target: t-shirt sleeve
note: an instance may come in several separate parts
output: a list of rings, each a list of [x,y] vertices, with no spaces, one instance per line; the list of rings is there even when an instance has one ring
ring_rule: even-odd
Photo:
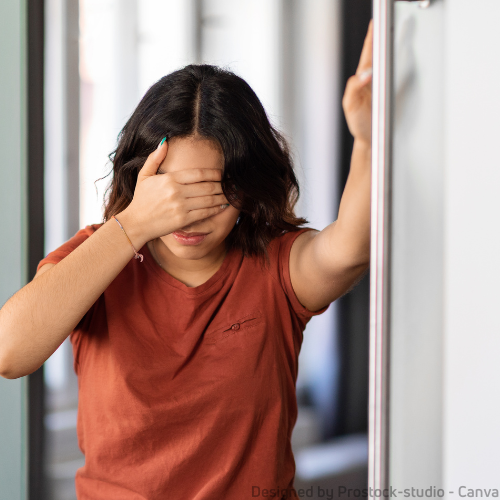
[[[280,241],[278,253],[278,265],[280,282],[286,294],[295,313],[301,317],[307,320],[314,316],[321,314],[327,310],[329,306],[328,305],[317,311],[311,311],[301,304],[296,295],[291,282],[289,262],[291,248],[296,238],[301,234],[309,230],[313,230],[313,228],[302,228],[300,230],[286,233],[279,238]]]
[[[79,230],[75,235],[40,261],[37,267],[37,272],[44,265],[48,263],[57,264],[67,256],[95,232],[103,224],[97,224],[93,225],[89,225],[84,228]],[[94,311],[98,305],[99,298],[85,314],[73,331],[68,335],[73,346],[74,364],[74,369],[75,373],[79,374],[79,364],[82,348],[82,332],[88,330]]]

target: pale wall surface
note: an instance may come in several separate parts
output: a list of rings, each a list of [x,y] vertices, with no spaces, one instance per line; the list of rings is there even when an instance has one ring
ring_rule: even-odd
[[[463,0],[448,1],[446,8],[446,134],[445,199],[445,326],[444,477],[446,487],[456,492],[461,484],[471,488],[500,488],[499,470],[500,458],[500,361],[500,316],[497,311],[500,300],[500,234],[499,230],[500,204],[500,157],[499,153],[500,123],[500,65],[498,33],[498,20],[500,16],[500,3],[495,0],[477,0],[473,3]]]
[[[395,88],[393,192],[393,226],[391,326],[391,381],[390,484],[398,488],[441,486],[442,452],[442,392],[443,264],[443,243],[444,109],[444,5],[440,0],[427,10],[419,9],[416,5],[400,2],[396,3],[395,32]]]

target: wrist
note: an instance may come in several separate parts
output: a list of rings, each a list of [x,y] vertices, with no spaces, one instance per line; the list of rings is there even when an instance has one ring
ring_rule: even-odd
[[[120,222],[128,237],[137,251],[145,245],[149,241],[143,230],[143,225],[135,218],[133,213],[132,213],[126,209],[116,215],[116,219]]]
[[[366,139],[358,138],[354,137],[354,148],[360,150],[360,151],[364,151],[371,154],[371,141]]]

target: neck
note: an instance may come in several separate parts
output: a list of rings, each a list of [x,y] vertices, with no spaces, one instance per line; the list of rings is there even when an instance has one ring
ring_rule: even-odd
[[[179,257],[172,253],[159,237],[148,243],[148,246],[158,264],[169,274],[189,287],[195,287],[205,282],[218,271],[224,261],[227,251],[226,252],[225,242],[213,249],[210,253],[199,259],[188,259]]]

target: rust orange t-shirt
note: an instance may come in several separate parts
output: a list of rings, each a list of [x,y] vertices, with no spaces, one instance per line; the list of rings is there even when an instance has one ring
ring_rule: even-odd
[[[297,416],[296,385],[299,352],[304,328],[311,317],[326,310],[311,312],[301,305],[292,288],[289,273],[289,254],[294,239],[309,227],[284,234],[269,243],[270,266],[262,268],[259,259],[244,257],[239,249],[228,252],[220,268],[209,280],[197,287],[188,287],[167,273],[155,262],[146,245],[139,251],[144,255],[143,263],[132,258],[82,319],[70,336],[79,388],[77,431],[79,445],[85,456],[85,465],[77,471],[75,483],[78,500],[242,500],[268,489],[268,497],[291,498],[295,469],[290,438]],[[102,225],[97,224],[86,227],[38,264],[58,263]]]

